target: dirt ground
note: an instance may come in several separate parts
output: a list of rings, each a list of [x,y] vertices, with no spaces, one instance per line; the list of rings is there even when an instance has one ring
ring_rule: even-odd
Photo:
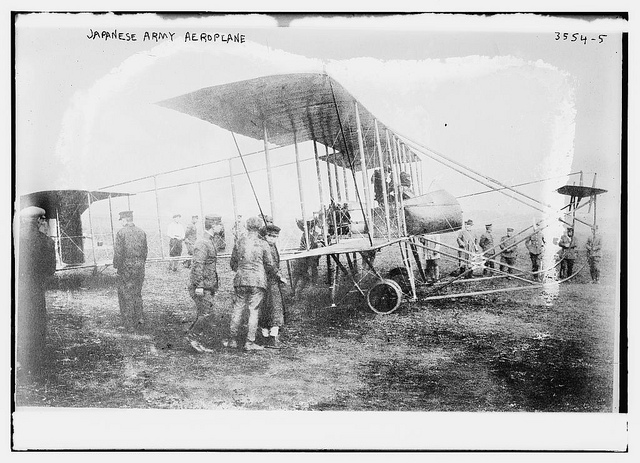
[[[391,315],[376,315],[355,295],[347,295],[338,308],[331,308],[322,264],[318,286],[307,288],[297,301],[286,295],[286,325],[282,331],[283,349],[249,352],[219,348],[212,354],[197,354],[184,342],[184,333],[194,317],[194,306],[186,290],[188,269],[170,272],[166,263],[148,264],[143,293],[146,327],[142,333],[130,334],[121,329],[113,268],[92,276],[91,270],[59,272],[47,293],[48,325],[47,365],[42,376],[20,375],[16,387],[16,406],[186,409],[496,411],[611,412],[613,380],[615,280],[613,260],[605,258],[601,285],[592,285],[586,267],[576,279],[560,286],[558,296],[549,299],[540,289],[423,303],[406,303]],[[222,333],[228,329],[233,275],[224,259],[218,263],[222,287],[216,298]],[[501,287],[513,282],[471,283],[468,288]],[[383,267],[386,258],[383,252],[377,261]]]

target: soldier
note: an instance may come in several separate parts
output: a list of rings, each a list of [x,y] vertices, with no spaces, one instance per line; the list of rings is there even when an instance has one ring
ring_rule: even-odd
[[[540,269],[542,258],[544,254],[545,241],[543,236],[539,233],[537,225],[534,228],[534,232],[529,236],[525,242],[525,245],[529,253],[532,264],[532,269],[534,280],[538,281],[539,277],[537,273]]]
[[[494,238],[492,234],[492,224],[485,224],[485,232],[481,236],[479,241],[479,245],[483,252],[483,256],[486,260],[483,271],[483,275],[489,274],[489,268],[494,269],[496,264],[490,259],[494,259],[496,253],[495,248],[494,242]]]
[[[125,329],[130,330],[142,327],[144,323],[143,316],[142,289],[145,273],[145,266],[148,250],[146,233],[133,224],[133,211],[124,211],[119,214],[122,227],[116,234],[114,249],[113,265],[118,275],[117,282],[118,298],[122,319]]]
[[[265,240],[261,239],[258,233],[263,224],[259,217],[250,217],[246,223],[247,234],[239,238],[233,249],[230,262],[232,270],[236,272],[234,280],[235,298],[230,327],[230,339],[224,342],[225,347],[237,348],[237,337],[243,315],[246,309],[249,313],[247,339],[243,349],[247,350],[260,350],[264,348],[254,342],[258,323],[259,307],[266,294],[267,282],[267,275],[274,276],[278,274],[278,270],[274,265],[270,247]]]
[[[562,257],[560,275],[561,279],[570,278],[573,274],[573,265],[578,255],[577,246],[577,240],[574,235],[574,230],[572,227],[568,227],[565,234],[562,235],[558,244],[561,249],[561,259]]]
[[[209,343],[206,338],[208,333],[212,333],[214,329],[214,297],[218,287],[218,277],[216,268],[217,256],[214,231],[216,222],[221,216],[211,214],[205,216],[204,231],[204,237],[197,241],[194,248],[193,259],[190,275],[189,293],[196,305],[196,318],[187,333],[187,342],[198,352],[212,352],[212,350],[204,345]]]
[[[18,280],[17,321],[17,361],[19,370],[40,374],[43,365],[44,351],[46,343],[46,333],[47,317],[45,295],[45,284],[48,278],[55,273],[56,265],[55,245],[51,239],[41,231],[46,227],[45,209],[32,206],[24,209],[20,212],[20,222],[18,252]]]
[[[478,247],[477,238],[472,230],[474,222],[470,219],[465,222],[465,228],[458,233],[457,240],[459,249],[458,253],[460,269],[458,275],[462,274],[466,272],[467,268],[471,268],[470,258],[471,260],[471,253],[475,253],[478,252]],[[470,270],[466,277],[469,278],[473,275]]]
[[[266,347],[277,349],[281,348],[279,337],[279,327],[284,324],[284,310],[280,284],[286,284],[286,280],[279,274],[267,276],[267,292],[259,316],[259,324]],[[272,253],[274,268],[280,269],[280,258],[276,243],[281,228],[271,223],[260,229],[260,233],[269,245]]]
[[[167,230],[167,235],[170,239],[169,246],[169,257],[179,257],[182,253],[182,243],[185,237],[185,232],[184,228],[180,222],[181,215],[176,213],[173,217],[173,222],[170,223]],[[178,263],[176,259],[170,260],[169,269],[175,272],[178,268]]]
[[[514,273],[514,268],[511,268],[515,265],[517,256],[517,245],[513,237],[513,233],[514,229],[509,226],[506,230],[506,235],[501,238],[500,247],[501,251],[501,262],[500,271],[503,272]],[[510,265],[510,267],[503,265],[502,264]]]
[[[185,232],[185,236],[184,241],[187,248],[187,252],[189,256],[193,256],[194,251],[194,247],[197,240],[197,224],[199,219],[199,215],[192,215],[191,223],[187,225]],[[191,257],[183,262],[184,267],[190,268],[191,264]]]
[[[403,201],[414,197],[414,194],[412,188],[412,183],[410,174],[406,172],[400,172],[400,187]]]
[[[429,283],[433,283],[440,279],[439,272],[440,248],[440,235],[429,235],[429,238],[421,240],[425,246],[425,271],[428,284]]]
[[[373,183],[374,191],[374,198],[377,203],[379,207],[382,207],[384,203],[383,174],[380,168],[376,168],[371,178],[371,182]]]
[[[222,223],[221,216],[213,213],[212,218],[212,231],[214,239],[214,243],[217,251],[221,251],[225,250],[226,246],[225,231],[224,226]]]
[[[587,255],[592,281],[592,283],[597,284],[599,283],[600,273],[599,265],[602,255],[601,249],[602,245],[602,239],[598,229],[597,224],[593,229],[593,234],[589,236],[586,245]]]

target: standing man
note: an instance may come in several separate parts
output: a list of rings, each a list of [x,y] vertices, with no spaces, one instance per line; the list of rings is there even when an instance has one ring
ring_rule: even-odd
[[[592,283],[597,284],[599,283],[600,271],[599,266],[602,255],[601,249],[602,245],[602,239],[598,229],[597,224],[593,229],[593,233],[589,237],[586,244],[587,255],[592,281]]]
[[[144,323],[143,316],[142,289],[145,273],[145,266],[148,250],[146,233],[133,224],[133,211],[124,211],[119,214],[122,227],[116,234],[114,249],[113,265],[117,272],[117,285],[119,305],[122,319],[125,329],[132,330],[142,327]]]
[[[44,209],[32,206],[22,210],[19,217],[20,223],[18,249],[18,294],[16,316],[17,314],[17,356],[18,368],[26,372],[40,374],[43,365],[46,336],[47,314],[45,296],[45,284],[48,278],[55,273],[56,263],[55,246],[53,242],[42,230],[46,230],[47,223]]]
[[[544,254],[545,241],[543,237],[538,230],[537,224],[534,228],[534,232],[529,236],[525,242],[525,245],[529,253],[532,265],[532,271],[534,280],[538,281],[540,276],[536,273],[539,271],[541,265],[542,257]]]
[[[197,224],[199,220],[199,215],[193,215],[192,218],[191,223],[187,225],[184,240],[187,248],[187,252],[189,256],[193,256],[194,251],[194,247],[197,240]],[[191,257],[183,262],[183,264],[186,268],[190,268],[191,264]]]
[[[212,335],[214,330],[214,297],[218,287],[218,277],[216,268],[217,260],[217,252],[214,233],[215,222],[218,215],[205,215],[204,232],[203,238],[197,241],[194,247],[193,258],[190,275],[189,293],[196,305],[196,318],[187,333],[187,342],[199,353],[213,351],[204,345],[210,342],[204,338]]]
[[[383,178],[383,174],[380,168],[376,168],[371,178],[371,182],[373,183],[374,191],[374,198],[377,203],[379,207],[382,207],[384,203],[383,192],[384,191],[383,186],[384,179]]]
[[[474,222],[470,219],[465,222],[465,228],[458,233],[457,242],[459,249],[458,254],[460,267],[458,275],[465,273],[469,268],[469,273],[465,276],[469,279],[472,275],[471,268],[471,253],[478,253],[478,245],[477,238],[472,230]]]
[[[237,348],[237,338],[243,314],[246,309],[249,313],[247,338],[244,346],[244,350],[260,350],[264,348],[254,342],[258,325],[259,307],[266,294],[267,282],[267,276],[277,276],[279,270],[275,267],[269,245],[259,235],[259,231],[264,222],[259,217],[250,217],[246,223],[247,234],[239,238],[232,252],[230,263],[232,270],[236,272],[234,280],[235,298],[230,326],[230,339],[223,344],[227,347]]]
[[[181,215],[176,213],[173,217],[173,222],[170,223],[167,230],[167,235],[170,239],[169,246],[169,257],[179,257],[182,253],[182,243],[185,237],[185,231],[183,225],[180,223]],[[170,260],[169,269],[175,272],[178,268],[178,261],[175,259]]]
[[[226,247],[226,242],[224,225],[222,223],[222,217],[217,214],[212,214],[212,231],[214,238],[214,242],[217,251],[224,251]]]
[[[500,272],[507,272],[511,274],[515,271],[512,267],[515,266],[517,255],[517,244],[513,235],[514,228],[508,227],[506,230],[506,235],[501,238],[500,246],[501,252],[501,261]],[[501,264],[509,265],[511,267],[505,267],[507,266]]]
[[[494,238],[492,234],[492,224],[485,224],[485,232],[481,236],[479,243],[479,245],[483,252],[483,256],[486,260],[484,266],[483,275],[489,274],[489,268],[494,269],[496,264],[490,259],[494,259],[496,253],[494,245]]]
[[[561,265],[561,279],[570,278],[573,274],[573,267],[578,255],[577,246],[577,240],[574,235],[574,230],[572,227],[568,227],[565,234],[562,235],[560,240],[558,243],[561,249],[561,256],[562,260]]]
[[[266,347],[277,349],[281,347],[279,336],[279,329],[284,323],[284,309],[280,284],[286,284],[286,280],[279,273],[267,275],[267,287],[266,296],[261,307],[259,317],[259,324]],[[280,266],[280,258],[276,243],[280,232],[280,227],[272,224],[268,224],[260,229],[260,233],[264,238],[270,247],[272,255],[274,267],[279,270]]]
[[[423,239],[422,241],[425,246],[425,271],[428,284],[429,283],[433,283],[439,280],[439,270],[440,248],[440,235],[429,235],[428,239]]]

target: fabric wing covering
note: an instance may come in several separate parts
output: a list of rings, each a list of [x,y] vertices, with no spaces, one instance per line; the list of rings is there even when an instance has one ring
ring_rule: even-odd
[[[266,127],[268,142],[283,146],[313,140],[336,150],[337,154],[330,154],[328,161],[337,164],[341,167],[360,169],[360,160],[356,118],[356,103],[359,111],[365,153],[376,153],[375,117],[365,108],[341,85],[326,74],[316,73],[270,75],[268,76],[205,88],[157,103],[158,105],[196,117],[238,134],[260,140],[264,139],[264,128]],[[366,160],[368,170],[378,166],[375,155]],[[384,153],[386,127],[378,122]],[[388,164],[386,152],[384,162]],[[326,155],[320,158],[327,161]]]

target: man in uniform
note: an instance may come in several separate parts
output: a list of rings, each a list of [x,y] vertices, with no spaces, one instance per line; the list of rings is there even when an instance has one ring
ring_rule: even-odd
[[[474,253],[478,252],[478,247],[477,238],[472,229],[474,222],[470,219],[465,222],[465,228],[459,232],[457,238],[459,263],[460,267],[458,275],[465,273],[469,268],[469,273],[465,276],[469,279],[472,275],[471,268],[471,253]]]
[[[230,263],[232,270],[236,272],[234,280],[235,298],[230,326],[230,339],[223,344],[227,347],[237,348],[237,338],[243,314],[246,309],[249,313],[247,338],[244,346],[244,350],[260,350],[264,348],[255,343],[260,305],[266,294],[267,282],[267,276],[274,276],[279,275],[279,270],[275,267],[270,247],[266,241],[259,236],[259,231],[264,222],[258,217],[250,217],[246,223],[247,234],[239,238],[232,252]]]
[[[483,252],[483,257],[487,260],[484,267],[483,271],[483,275],[489,274],[489,268],[494,269],[495,265],[493,261],[488,259],[493,259],[496,253],[494,246],[494,238],[492,234],[492,224],[485,224],[485,232],[481,236],[479,241],[479,245]]]
[[[599,283],[600,271],[599,266],[602,255],[601,246],[602,248],[602,239],[600,234],[598,231],[598,226],[596,225],[593,230],[593,234],[589,236],[586,245],[587,255],[592,281],[595,284]]]
[[[542,258],[544,254],[545,241],[543,236],[538,230],[537,224],[534,228],[534,232],[529,236],[525,242],[525,245],[529,253],[532,264],[532,268],[533,276],[534,280],[538,281],[539,277],[537,273],[540,269]]]
[[[503,272],[513,273],[516,271],[512,267],[515,266],[517,255],[517,244],[513,235],[514,228],[508,227],[506,230],[506,235],[501,238],[500,246],[501,252],[501,262],[500,271]],[[509,265],[510,267],[505,267],[507,266],[501,264]]]
[[[142,289],[145,273],[145,266],[148,250],[146,233],[133,224],[133,211],[122,211],[119,216],[122,227],[116,234],[114,248],[113,266],[117,271],[117,286],[119,305],[122,319],[125,329],[130,330],[141,328],[144,323],[143,318]]]
[[[281,347],[279,339],[279,329],[284,323],[284,310],[280,285],[286,284],[286,280],[279,273],[275,274],[267,275],[267,290],[265,298],[259,314],[259,324],[266,347],[277,349]],[[260,233],[269,245],[272,253],[273,260],[273,264],[276,269],[280,269],[280,258],[276,243],[281,228],[271,223],[261,228]]]
[[[194,247],[197,240],[197,224],[199,219],[199,215],[193,215],[192,218],[191,223],[187,225],[185,232],[185,236],[184,240],[187,250],[188,255],[193,256],[194,251]],[[189,259],[185,260],[183,264],[186,268],[190,268],[191,264],[191,257]]]
[[[383,174],[380,168],[376,168],[371,178],[371,182],[373,183],[374,191],[374,198],[377,203],[379,207],[383,207],[384,201]]]
[[[187,340],[197,352],[213,352],[210,348],[205,346],[208,342],[205,338],[214,332],[214,297],[218,287],[218,278],[216,266],[217,260],[217,251],[214,240],[214,232],[216,220],[221,216],[211,214],[205,216],[204,231],[204,237],[196,242],[194,249],[190,275],[189,293],[196,305],[196,318],[187,333]]]
[[[169,246],[169,257],[179,257],[182,253],[182,243],[185,237],[185,231],[183,225],[180,223],[181,215],[176,213],[173,217],[173,222],[170,223],[167,230],[167,235],[170,239]],[[174,259],[170,260],[169,269],[175,272],[178,268],[178,261]]]
[[[562,258],[560,275],[561,279],[570,278],[573,274],[573,267],[578,255],[577,246],[577,240],[574,235],[574,230],[572,227],[568,227],[565,234],[562,235],[560,240],[558,243],[561,249],[561,258]]]
[[[45,209],[32,206],[24,209],[20,212],[18,272],[17,327],[17,354],[18,368],[26,372],[40,374],[43,365],[44,351],[46,343],[46,331],[47,317],[45,295],[45,284],[48,278],[55,273],[56,265],[55,245],[51,239],[41,231],[46,227]]]
[[[434,283],[438,281],[440,277],[439,267],[440,253],[440,235],[430,235],[426,238],[421,240],[425,247],[425,275],[428,283]]]
[[[214,243],[217,251],[224,251],[226,247],[225,231],[221,216],[217,214],[211,215],[212,221],[212,231],[214,239]]]

